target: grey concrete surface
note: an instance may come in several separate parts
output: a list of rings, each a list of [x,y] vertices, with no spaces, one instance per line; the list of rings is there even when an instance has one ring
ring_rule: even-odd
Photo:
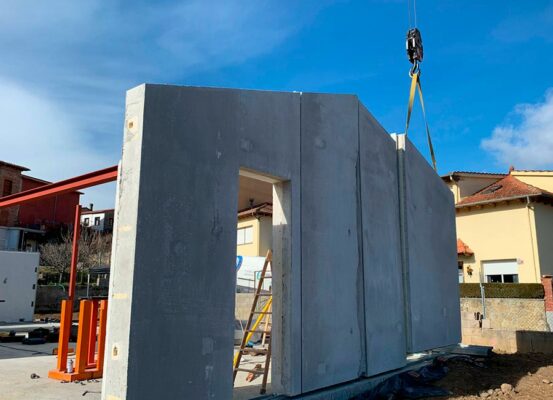
[[[49,370],[55,367],[56,363],[56,356],[43,356],[21,357],[9,359],[2,359],[2,351],[0,348],[0,369],[2,377],[0,380],[0,398],[3,400],[73,400],[100,400],[101,384],[98,380],[76,383],[61,383],[60,381],[49,379],[47,375]],[[40,377],[36,379],[29,378],[34,373]]]
[[[445,196],[443,184],[421,157],[411,156],[406,162],[412,185],[398,195],[397,163],[393,145],[386,133],[359,104],[356,96],[285,93],[154,85],[144,85],[128,91],[122,164],[119,175],[111,282],[103,398],[109,400],[164,398],[227,399],[232,397],[232,355],[235,271],[236,219],[239,173],[255,174],[273,184],[274,309],[272,389],[290,396],[403,366],[408,327],[402,320],[413,313],[416,346],[450,344],[455,332],[454,291],[448,291],[458,272],[443,267],[456,258],[449,248],[455,226],[442,221],[450,219],[450,199]],[[407,209],[408,226],[422,230],[424,240],[408,227],[405,234],[424,258],[408,253],[409,268],[398,267],[400,217],[397,198],[406,193],[415,206]],[[412,288],[405,301],[410,308],[403,313],[405,287]],[[410,270],[418,275],[414,281],[401,278]],[[435,230],[443,236],[435,246],[431,233]],[[445,306],[427,308],[428,301]],[[426,317],[438,311],[444,317]],[[425,290],[412,289],[420,283]]]
[[[0,344],[0,360],[3,360],[17,358],[24,358],[42,356],[48,356],[53,354],[53,350],[59,345],[56,343],[47,343],[39,345],[26,345],[19,342],[5,342]],[[70,346],[74,348],[74,343],[71,343]],[[31,371],[29,374],[33,372]]]
[[[395,142],[378,123],[365,107],[360,104],[359,114],[361,203],[363,242],[365,309],[366,363],[366,375],[371,376],[400,367],[405,363],[406,345],[403,298],[402,267],[401,260],[398,182],[397,169],[397,155]]]
[[[451,192],[407,137],[404,149],[404,176],[405,192],[404,196],[408,283],[407,313],[410,317],[410,334],[408,338],[408,352],[417,352],[461,342],[461,329],[459,313],[460,304],[458,279],[450,272],[456,267],[456,240],[454,200]]]
[[[364,353],[361,340],[365,325],[358,311],[363,309],[362,287],[358,287],[357,282],[362,282],[362,264],[359,257],[358,226],[357,175],[358,149],[358,99],[354,96],[345,96],[313,94],[303,94],[301,100],[302,113],[301,152],[302,167],[301,176],[302,283],[302,388],[305,392],[357,378],[364,367],[362,360]]]
[[[128,213],[117,217],[113,286],[127,282],[133,283],[122,290],[110,290],[112,299],[108,328],[117,338],[108,336],[106,369],[105,396],[124,398],[152,398],[162,391],[170,398],[230,398],[232,386],[232,332],[228,329],[233,323],[235,271],[230,267],[235,261],[237,190],[239,165],[286,180],[291,178],[299,163],[299,145],[294,145],[294,136],[299,137],[299,96],[280,92],[262,96],[257,92],[148,85],[129,91],[119,200]],[[149,371],[154,370],[159,378],[153,384],[143,387],[145,360],[149,360]],[[126,325],[112,330],[111,323],[123,315]],[[187,376],[179,385],[172,384],[177,364],[179,376]],[[163,349],[149,345],[153,339],[166,343]],[[134,259],[122,260],[129,252],[136,253]],[[295,110],[293,114],[282,112],[291,108]],[[114,345],[118,355],[113,356]]]
[[[53,343],[32,346],[13,343],[0,345],[0,369],[1,373],[0,386],[0,399],[5,400],[78,400],[82,399],[89,400],[99,400],[101,396],[101,380],[91,380],[74,383],[64,383],[47,377],[48,371],[56,366],[56,357],[48,355],[57,344]],[[246,381],[247,373],[240,373],[237,377],[232,395],[232,400],[243,400],[258,397],[261,383],[261,376],[257,376],[251,383]],[[252,368],[263,360],[263,356],[245,356],[244,366]],[[272,393],[270,378],[267,387],[267,393]],[[34,373],[40,377],[35,379],[29,377]],[[165,398],[162,394],[159,398]]]

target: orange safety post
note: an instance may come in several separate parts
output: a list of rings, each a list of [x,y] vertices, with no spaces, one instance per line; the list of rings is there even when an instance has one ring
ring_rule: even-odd
[[[61,378],[67,370],[67,358],[73,315],[73,307],[75,295],[78,255],[78,243],[80,235],[80,228],[81,206],[77,205],[75,209],[75,215],[73,229],[72,251],[70,272],[68,294],[68,299],[62,301],[62,306],[60,322],[58,345],[58,350],[57,369],[49,371],[49,377],[55,379],[65,379]]]
[[[75,370],[76,374],[83,374],[88,366],[88,349],[90,338],[90,326],[92,310],[92,302],[89,300],[82,300],[80,306],[78,334],[76,349],[76,353]]]
[[[90,320],[89,335],[88,349],[87,358],[87,367],[91,368],[95,367],[95,361],[96,339],[97,334],[98,306],[98,300],[90,300],[92,305],[91,310]]]
[[[66,366],[59,370],[53,370],[49,372],[49,377],[55,379],[69,381],[83,380],[97,378],[101,378],[103,373],[103,367],[107,317],[107,300],[81,300],[80,305],[78,335],[76,349],[76,355],[74,369],[72,373],[67,372]],[[95,352],[96,342],[98,343],[98,353]],[[70,303],[65,300],[65,304]],[[99,328],[98,325],[98,316],[99,318]],[[67,354],[64,359],[67,360]],[[60,361],[58,358],[58,366]]]
[[[103,371],[104,356],[106,337],[107,311],[108,303],[107,300],[101,300],[99,310],[99,318],[98,341],[98,351],[96,365],[96,370],[93,376],[94,378],[98,378],[102,377]]]
[[[60,327],[59,331],[58,348],[57,371],[63,372],[66,371],[67,363],[68,349],[68,345],[71,332],[72,314],[72,302],[67,300],[62,300],[61,309]]]

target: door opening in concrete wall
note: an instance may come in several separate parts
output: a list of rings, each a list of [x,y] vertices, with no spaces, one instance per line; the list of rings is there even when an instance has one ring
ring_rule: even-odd
[[[236,239],[236,291],[234,345],[234,355],[236,359],[244,335],[248,333],[246,330],[257,288],[260,284],[262,270],[269,252],[271,252],[271,258],[279,258],[282,254],[274,254],[273,248],[282,248],[281,243],[273,243],[281,240],[281,235],[273,235],[273,195],[282,183],[279,179],[247,170],[240,170],[239,181]],[[234,386],[234,399],[248,399],[259,396],[262,388],[264,369],[270,342],[278,334],[273,329],[273,304],[279,302],[278,293],[273,293],[273,285],[278,279],[274,274],[273,261],[260,288],[264,296],[259,296],[256,309],[257,313],[253,315],[249,330],[254,330],[247,342],[248,348],[241,353],[240,369],[259,371],[256,374],[245,371],[237,371]],[[272,393],[271,374],[275,373],[271,367],[271,359],[267,380],[266,393]],[[257,327],[252,326],[259,320]],[[272,354],[273,358],[279,354]]]

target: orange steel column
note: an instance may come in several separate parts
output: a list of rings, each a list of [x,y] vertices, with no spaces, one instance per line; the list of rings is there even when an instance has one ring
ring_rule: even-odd
[[[90,300],[92,305],[91,310],[90,323],[88,348],[87,365],[88,368],[93,368],[96,366],[95,361],[96,341],[98,322],[98,308],[99,304],[98,300]]]
[[[76,280],[77,270],[78,257],[79,253],[78,245],[80,234],[80,228],[81,206],[77,204],[75,211],[75,217],[73,231],[72,255],[71,260],[71,265],[70,274],[68,295],[71,302],[73,302],[75,295]]]
[[[66,371],[67,363],[68,350],[68,346],[71,328],[73,310],[72,309],[72,302],[67,300],[62,300],[61,309],[60,327],[59,331],[58,350],[57,367],[57,371],[63,372]]]
[[[88,355],[88,349],[90,337],[90,326],[92,310],[92,302],[88,300],[82,300],[80,306],[78,334],[76,349],[75,371],[77,375],[84,373],[87,367]]]
[[[57,369],[49,371],[49,377],[59,380],[59,374],[67,371],[67,361],[68,351],[73,315],[73,307],[75,295],[76,277],[76,271],[78,260],[78,242],[80,234],[80,228],[81,206],[77,205],[75,209],[75,214],[73,232],[72,254],[70,271],[68,295],[68,299],[62,301],[58,346]]]
[[[98,342],[98,351],[96,365],[96,370],[93,376],[94,378],[98,378],[102,377],[103,371],[103,367],[105,346],[106,334],[107,314],[108,300],[101,300],[99,310],[99,319]]]

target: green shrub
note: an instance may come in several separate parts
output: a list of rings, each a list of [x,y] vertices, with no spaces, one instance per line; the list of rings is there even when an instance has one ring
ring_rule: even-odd
[[[544,299],[544,289],[542,284],[526,283],[519,284],[517,283],[483,283],[486,298],[517,298],[540,299]],[[460,297],[471,298],[481,298],[480,284],[476,283],[460,283]]]

